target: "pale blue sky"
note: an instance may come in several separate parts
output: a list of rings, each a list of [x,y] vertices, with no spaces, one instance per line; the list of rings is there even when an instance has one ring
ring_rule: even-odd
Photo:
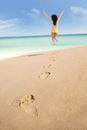
[[[87,33],[87,0],[48,0],[0,0],[0,36],[8,36],[13,35],[17,36],[24,35],[33,35],[48,34],[49,36],[51,29],[51,24],[49,20],[44,16],[42,12],[43,12],[44,9],[51,17],[52,14],[56,14],[58,15],[61,11],[63,8],[65,11],[59,23],[59,34],[83,33]]]

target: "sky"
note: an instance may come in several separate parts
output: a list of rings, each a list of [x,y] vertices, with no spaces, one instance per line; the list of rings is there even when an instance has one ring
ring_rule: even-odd
[[[83,33],[87,33],[87,0],[0,0],[0,36],[20,36],[39,35],[50,35],[52,26],[50,22],[46,16],[44,16],[43,11],[44,9],[50,16],[53,14],[59,15],[62,10],[63,9],[64,9],[64,13],[59,22],[58,28],[59,30],[59,34],[66,34]]]

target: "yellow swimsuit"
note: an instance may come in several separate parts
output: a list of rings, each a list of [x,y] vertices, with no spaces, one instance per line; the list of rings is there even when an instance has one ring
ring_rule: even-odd
[[[52,33],[58,34],[58,30],[56,29],[52,29]]]

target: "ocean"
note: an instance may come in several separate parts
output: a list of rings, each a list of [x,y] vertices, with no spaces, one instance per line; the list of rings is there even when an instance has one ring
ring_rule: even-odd
[[[83,46],[87,46],[87,34],[75,34],[71,35],[72,34],[68,35],[59,35],[57,39],[58,39],[58,43],[57,41],[56,45],[53,44],[50,36],[29,36],[13,37],[0,37],[0,60],[8,58],[15,57],[19,56],[33,53],[43,51],[55,50],[64,49],[75,47]]]

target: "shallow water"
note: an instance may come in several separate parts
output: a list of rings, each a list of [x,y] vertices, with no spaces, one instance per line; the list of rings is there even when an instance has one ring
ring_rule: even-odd
[[[29,36],[21,37],[0,37],[0,59],[4,59],[12,57],[14,57],[22,55],[31,53],[40,51],[44,51],[55,50],[69,48],[81,46],[87,46],[87,34],[75,34],[77,35],[73,34],[75,35],[61,35],[57,37],[58,41],[55,46],[54,44],[53,44],[50,36],[31,36],[27,37]]]

